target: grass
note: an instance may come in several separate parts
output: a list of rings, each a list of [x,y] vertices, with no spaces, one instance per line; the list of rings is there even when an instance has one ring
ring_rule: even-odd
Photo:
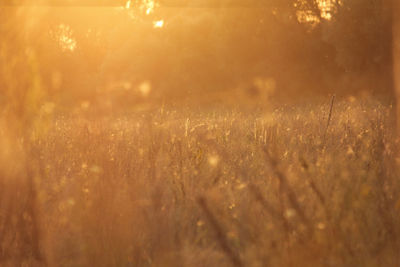
[[[7,252],[21,249],[24,244],[38,244],[41,256],[37,258],[35,265],[62,266],[399,266],[399,216],[400,200],[391,107],[375,100],[336,99],[323,104],[313,105],[284,106],[271,111],[246,111],[217,109],[189,110],[156,110],[149,112],[102,117],[80,114],[54,117],[45,134],[30,142],[31,154],[22,159],[34,170],[34,195],[26,203],[36,202],[30,209],[15,207],[11,209],[0,207],[0,230],[11,235],[10,239],[0,237],[0,258],[5,266],[15,263],[33,267],[32,257],[37,253],[32,249],[22,255]],[[37,222],[37,235],[17,236],[15,229],[27,229],[22,224],[7,222],[7,218],[14,218],[18,210],[31,210],[20,221]],[[1,154],[2,173],[8,170],[17,178],[20,166],[10,167],[10,160],[23,154],[16,149],[10,149],[11,155]],[[17,188],[8,195],[16,204],[25,194]],[[3,144],[8,144],[3,132]]]

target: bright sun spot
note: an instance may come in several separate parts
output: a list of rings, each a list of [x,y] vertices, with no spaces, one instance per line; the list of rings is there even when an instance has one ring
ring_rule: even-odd
[[[208,161],[209,165],[213,166],[211,167],[216,167],[218,164],[220,159],[219,159],[218,155],[213,154],[208,156]]]
[[[327,20],[331,20],[334,10],[334,5],[335,1],[333,0],[317,0],[318,7],[320,11],[320,18],[316,16],[312,11],[308,10],[299,10],[296,12],[297,14],[298,21],[302,23],[308,23],[312,25],[313,25],[317,24],[321,22],[320,19],[321,18]]]
[[[141,93],[144,97],[147,97],[151,90],[151,85],[149,81],[145,81],[141,83],[138,88]]]
[[[330,0],[319,0],[318,3],[319,8],[321,12],[321,17],[327,20],[330,20],[332,17],[332,13],[334,5],[334,1]]]
[[[63,51],[68,51],[66,50],[73,51],[75,50],[77,46],[77,42],[76,41],[73,37],[72,35],[73,33],[71,28],[70,27],[70,26],[64,24],[60,24],[58,27],[58,36],[59,34],[58,41],[60,46]]]
[[[164,20],[157,20],[159,21],[154,21],[153,23],[153,27],[156,28],[162,28],[164,25]]]
[[[144,9],[146,14],[148,15],[153,12],[155,7],[156,7],[154,1],[152,0],[147,0],[143,1],[143,2],[141,6],[141,9]]]

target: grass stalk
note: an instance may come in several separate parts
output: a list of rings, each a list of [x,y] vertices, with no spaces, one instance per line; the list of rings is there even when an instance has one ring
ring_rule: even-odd
[[[216,237],[219,244],[224,252],[230,260],[233,266],[237,267],[241,267],[244,266],[241,260],[237,254],[231,249],[225,236],[224,232],[222,228],[215,217],[212,212],[209,208],[206,200],[204,197],[200,197],[196,200],[203,211],[212,228],[213,228],[216,234]]]

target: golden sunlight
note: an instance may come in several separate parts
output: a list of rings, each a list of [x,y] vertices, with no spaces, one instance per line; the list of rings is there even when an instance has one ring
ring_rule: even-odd
[[[151,90],[151,83],[148,81],[143,81],[143,82],[139,84],[138,88],[143,97],[147,97],[149,94]]]
[[[323,19],[330,20],[332,19],[332,14],[335,0],[318,0],[318,5],[321,12],[321,16]]]
[[[153,1],[155,0],[143,0],[141,5],[140,8],[145,11],[146,15],[152,14],[150,13],[154,12],[154,10],[156,6],[155,2]]]
[[[156,28],[162,28],[164,25],[164,20],[158,20],[153,22],[153,27]]]
[[[279,267],[400,267],[400,74],[400,0],[0,0],[0,267],[68,267],[117,267],[121,266],[148,267],[254,267],[258,266]],[[393,12],[398,1],[399,12]]]
[[[77,46],[77,41],[73,38],[72,34],[73,32],[70,26],[64,24],[60,24],[58,27],[58,32],[59,38],[58,36],[59,44],[60,46],[63,51],[74,51]]]
[[[302,23],[306,23],[312,25],[313,27],[320,23],[320,19],[329,20],[331,21],[334,10],[334,5],[336,0],[317,0],[318,7],[320,12],[320,17],[313,12],[312,10],[298,10],[296,13],[298,21]]]

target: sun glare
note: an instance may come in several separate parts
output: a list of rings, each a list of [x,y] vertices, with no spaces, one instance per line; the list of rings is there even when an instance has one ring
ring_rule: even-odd
[[[334,4],[332,0],[319,0],[318,3],[319,8],[321,12],[321,16],[323,19],[330,20],[332,17],[333,6]]]
[[[321,19],[327,20],[331,20],[334,10],[334,0],[318,0],[317,2],[320,13],[320,17],[316,16],[313,11],[307,10],[308,11],[301,10],[297,11],[297,18],[299,22],[303,23],[307,23],[314,26],[321,22]]]
[[[156,28],[162,28],[164,25],[164,20],[157,20],[159,21],[154,21],[153,23],[153,27]]]
[[[154,10],[154,9],[156,6],[155,2],[152,0],[144,0],[140,8],[144,10],[145,10],[146,15],[147,15],[151,14]]]
[[[63,51],[71,51],[71,52],[75,50],[77,46],[77,42],[76,41],[73,37],[72,34],[73,32],[69,25],[61,24],[58,27],[58,41],[60,46]]]
[[[147,97],[149,94],[151,90],[151,85],[149,81],[144,81],[140,84],[139,84],[138,88],[142,95],[142,96]]]
[[[257,266],[285,267],[334,266],[400,267],[400,0],[0,0],[0,155],[0,267],[25,266],[100,266],[230,266],[234,267]]]

